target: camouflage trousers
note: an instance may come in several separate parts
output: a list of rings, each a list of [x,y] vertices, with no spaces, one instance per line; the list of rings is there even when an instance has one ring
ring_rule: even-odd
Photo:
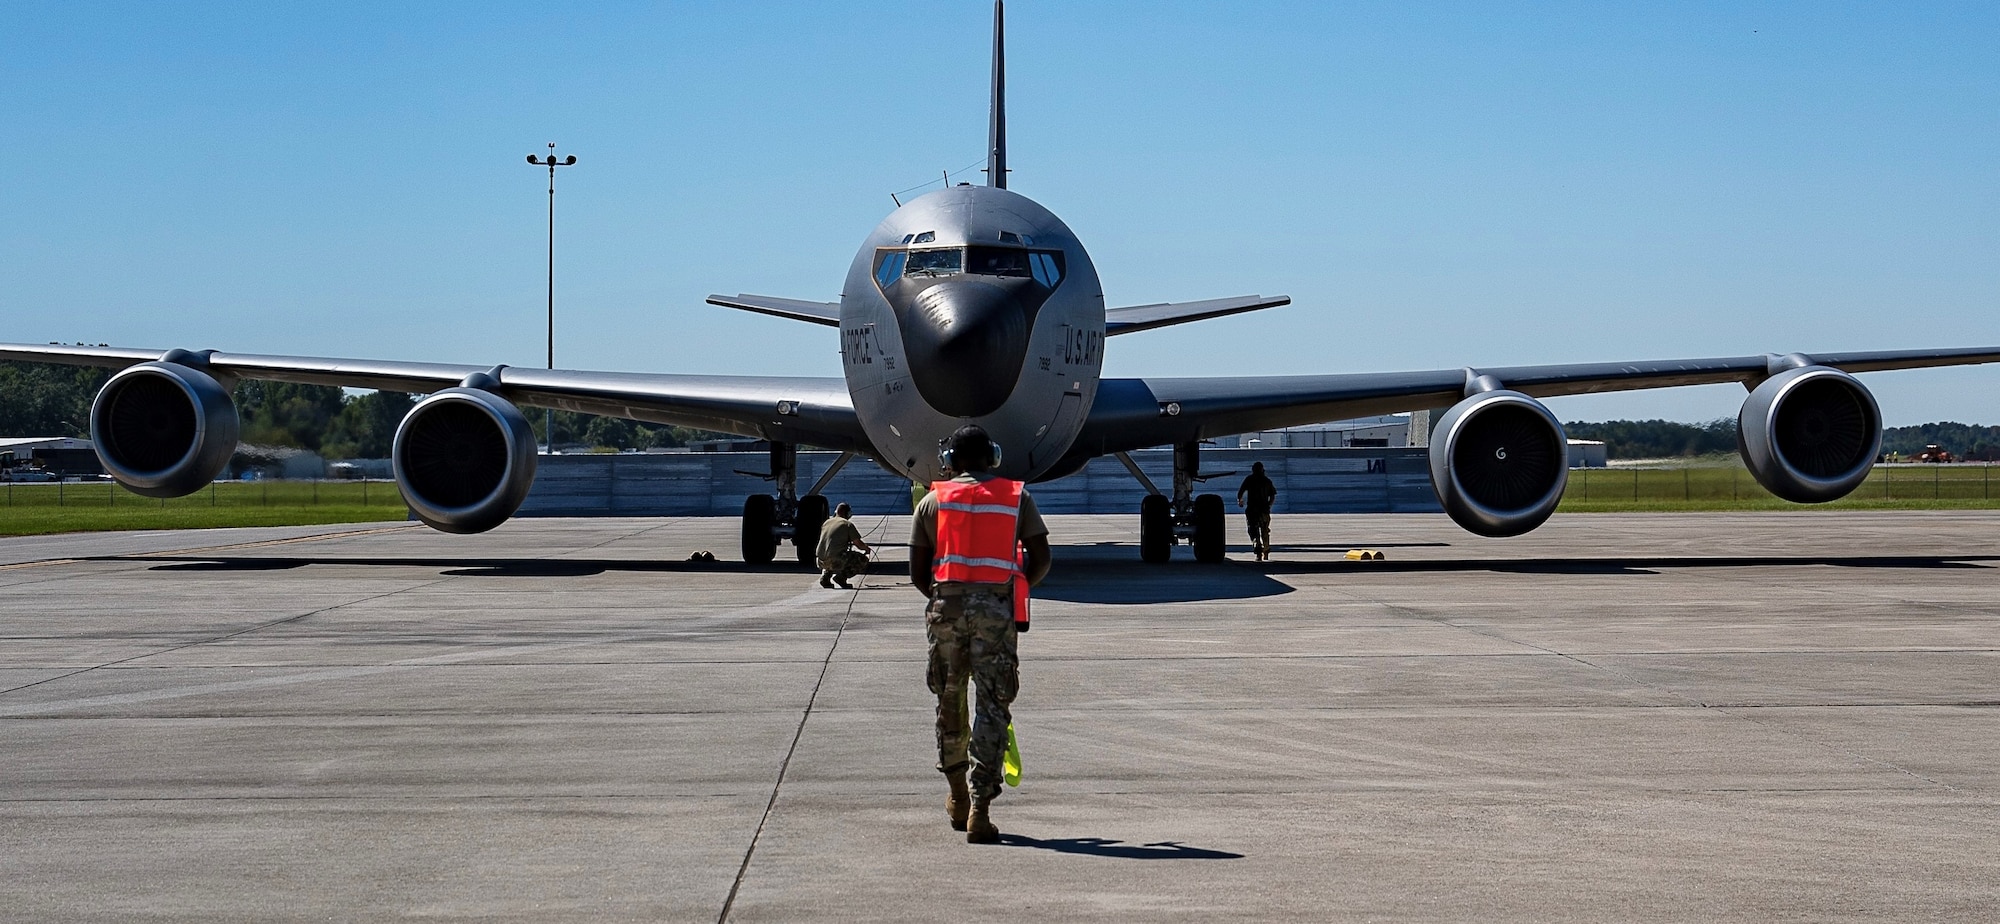
[[[1270,535],[1271,513],[1269,509],[1247,510],[1245,514],[1250,538],[1253,550],[1259,552],[1268,551],[1270,547]]]
[[[929,648],[927,686],[937,697],[936,726],[939,771],[948,772],[970,762],[969,786],[976,797],[988,800],[1000,793],[1011,705],[1019,689],[1017,639],[1010,593],[1004,588],[934,595],[925,613]],[[972,721],[967,728],[968,680],[976,689]]]
[[[831,574],[843,582],[856,575],[867,571],[870,561],[866,555],[857,550],[850,549],[840,552],[835,559],[822,559],[819,563],[824,575]]]

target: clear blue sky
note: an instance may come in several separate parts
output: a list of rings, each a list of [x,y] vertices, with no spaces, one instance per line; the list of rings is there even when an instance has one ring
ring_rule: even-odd
[[[1823,350],[2000,344],[2000,7],[1993,4],[1692,3],[1630,4],[1015,3],[1009,5],[1012,187],[1063,215],[1092,251],[1112,305],[1282,292],[1295,306],[1112,340],[1107,375],[1304,373]],[[703,305],[710,291],[834,299],[854,251],[900,190],[983,158],[990,4],[966,0],[899,4],[184,4],[13,3],[0,5],[0,106],[12,163],[0,195],[0,339],[537,365],[543,363],[545,173],[523,162],[552,139],[582,161],[558,176],[557,365],[635,371],[838,375],[832,331]],[[1869,375],[1891,425],[1945,419],[2000,424],[2000,367]],[[1555,401],[1564,420],[1659,416],[1692,421],[1734,414],[1742,389],[1724,386]]]

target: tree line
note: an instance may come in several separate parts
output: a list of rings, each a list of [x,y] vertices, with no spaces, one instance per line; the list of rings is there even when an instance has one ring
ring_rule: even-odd
[[[241,423],[241,441],[246,444],[307,449],[329,459],[389,457],[396,429],[420,395],[383,391],[350,394],[339,387],[247,380],[238,384],[233,394]],[[88,438],[90,404],[111,373],[102,368],[0,361],[0,436]],[[684,445],[690,441],[727,436],[689,428],[648,425],[619,418],[555,411],[555,445],[613,449],[643,449]],[[544,413],[526,410],[538,440],[547,441]]]
[[[1656,419],[1637,421],[1572,422],[1563,424],[1570,438],[1605,441],[1607,457],[1617,459],[1672,458],[1736,452],[1737,421],[1732,418],[1721,418],[1701,423],[1682,423]],[[1921,452],[1927,445],[1938,444],[1964,460],[2000,461],[2000,426],[1979,426],[1949,421],[1884,429],[1882,452],[1908,456]]]
[[[1736,451],[1736,421],[1728,417],[1700,423],[1684,423],[1661,420],[1616,420],[1600,422],[1570,422],[1563,425],[1570,438],[1603,441],[1606,445],[1606,457],[1619,459],[1689,457]]]
[[[1984,426],[1950,422],[1939,422],[1885,429],[1883,451],[1908,456],[1921,452],[1928,444],[1940,445],[1964,460],[1989,461],[2000,461],[2000,426]]]

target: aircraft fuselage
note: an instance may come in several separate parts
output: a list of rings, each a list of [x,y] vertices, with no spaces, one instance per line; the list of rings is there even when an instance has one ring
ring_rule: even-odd
[[[901,206],[873,230],[850,266],[839,306],[844,375],[859,419],[884,465],[922,484],[939,478],[938,444],[961,425],[978,423],[1003,447],[1002,476],[1032,481],[1061,459],[1076,437],[1097,394],[1105,336],[1105,303],[1097,274],[1081,243],[1060,219],[1030,199],[999,187],[962,185],[930,193]]]

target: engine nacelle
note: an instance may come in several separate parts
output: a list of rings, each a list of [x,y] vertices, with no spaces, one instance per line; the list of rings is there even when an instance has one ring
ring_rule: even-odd
[[[1433,432],[1429,455],[1431,479],[1443,509],[1462,527],[1482,536],[1503,537],[1523,534],[1543,524],[1555,510],[1566,486],[1568,459],[1566,435],[1557,419],[1539,401],[1517,391],[1495,390],[1472,395],[1446,411]]]
[[[1754,389],[1740,410],[1738,432],[1739,452],[1754,477],[1777,497],[1802,504],[1833,501],[1852,492],[1866,478],[1879,451],[1882,438],[1881,413],[1871,393],[1853,376],[1827,366],[1804,366],[1779,372]]]
[[[205,487],[226,467],[238,444],[239,420],[230,392],[204,371],[175,363],[155,361],[131,366],[113,375],[95,398],[88,421],[97,456],[107,473],[135,494],[158,498],[181,497]]]
[[[399,425],[392,447],[393,475],[406,502],[417,517],[434,528],[451,533],[478,533],[494,528],[512,516],[528,494],[536,469],[536,442],[529,422],[513,404],[489,391],[460,387],[439,391],[418,402]]]

